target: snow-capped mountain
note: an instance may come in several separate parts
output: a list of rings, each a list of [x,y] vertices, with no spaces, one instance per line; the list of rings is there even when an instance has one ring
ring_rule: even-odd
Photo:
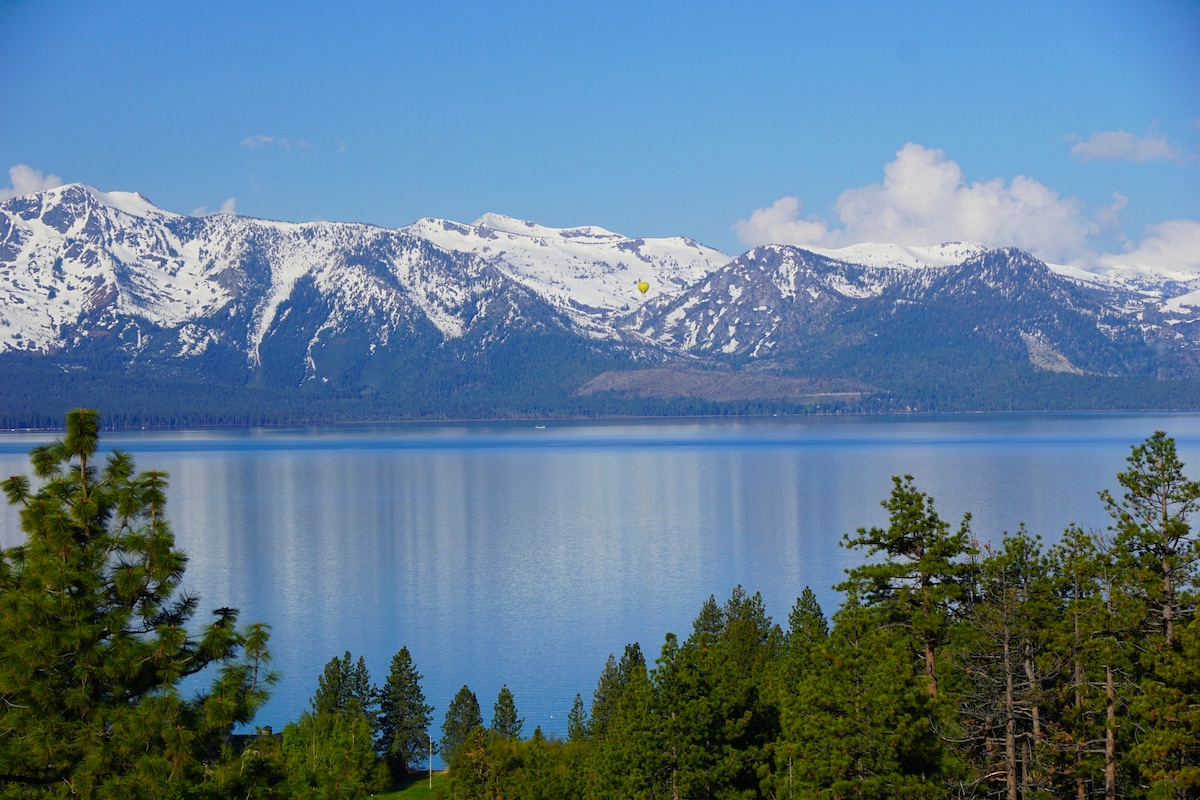
[[[313,384],[396,392],[397,374],[437,363],[444,393],[518,374],[514,364],[536,358],[573,368],[569,381],[586,382],[588,369],[628,368],[646,361],[709,368],[720,366],[855,380],[911,372],[912,361],[949,368],[944,351],[962,354],[960,369],[1019,363],[1036,371],[1095,375],[1200,376],[1200,277],[1135,271],[1096,273],[1045,264],[1020,251],[956,242],[936,246],[858,245],[837,250],[770,245],[733,258],[685,238],[636,239],[594,227],[555,229],[490,213],[470,224],[426,218],[396,230],[355,223],[283,223],[229,215],[191,217],[160,210],[142,196],[74,184],[0,202],[0,355],[51,358],[63,369],[154,370],[232,385],[252,381],[281,387]]]
[[[686,239],[631,239],[597,228],[551,229],[489,213],[472,225],[428,218],[396,230],[346,223],[281,223],[227,215],[192,218],[161,211],[137,194],[99,191],[76,183],[0,204],[0,351],[58,352],[102,331],[140,336],[140,349],[152,331],[176,331],[180,356],[195,355],[219,340],[245,351],[251,364],[259,362],[262,343],[292,313],[288,302],[302,282],[310,282],[331,307],[318,329],[337,331],[358,311],[375,319],[380,345],[387,344],[392,331],[428,322],[446,339],[465,336],[494,295],[525,288],[585,335],[616,339],[611,318],[642,301],[636,284],[646,280],[656,291],[679,291],[727,261],[727,256]]]
[[[659,299],[634,315],[636,327],[646,338],[689,353],[739,359],[809,358],[820,353],[857,351],[880,339],[918,337],[923,333],[948,337],[947,343],[968,350],[977,341],[1012,350],[1023,350],[1034,367],[1054,371],[1102,374],[1137,374],[1157,365],[1172,374],[1189,374],[1197,364],[1199,310],[1189,304],[1192,294],[1163,299],[1161,293],[1137,292],[1116,278],[1085,275],[1063,268],[1051,267],[1016,249],[989,250],[980,246],[955,243],[934,248],[859,247],[823,252],[773,244],[751,250],[676,296]]]

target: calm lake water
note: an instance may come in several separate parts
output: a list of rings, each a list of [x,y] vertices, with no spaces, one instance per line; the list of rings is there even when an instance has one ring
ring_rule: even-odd
[[[512,689],[526,728],[565,735],[567,713],[577,691],[588,702],[606,658],[636,640],[652,662],[669,630],[684,636],[708,595],[724,601],[736,584],[762,593],[768,612],[782,624],[802,587],[811,585],[829,614],[839,602],[831,587],[858,558],[838,546],[843,533],[887,521],[879,503],[890,493],[892,475],[910,473],[953,525],[969,510],[980,541],[995,541],[1022,523],[1051,541],[1071,522],[1101,530],[1109,524],[1096,492],[1113,487],[1131,446],[1160,428],[1175,437],[1191,478],[1200,476],[1200,414],[836,418],[621,423],[531,423],[240,431],[108,434],[101,444],[133,452],[140,470],[166,470],[171,476],[168,509],[179,544],[191,557],[184,585],[201,594],[201,608],[238,607],[244,620],[270,623],[275,665],[285,676],[256,722],[280,727],[304,710],[325,662],[346,650],[365,657],[375,682],[384,682],[391,657],[403,644],[412,652],[435,716],[435,736],[452,695],[465,683],[477,694],[487,722],[502,683]],[[28,472],[26,452],[50,435],[0,434],[0,475]],[[11,546],[21,539],[15,508],[0,507],[0,544]]]

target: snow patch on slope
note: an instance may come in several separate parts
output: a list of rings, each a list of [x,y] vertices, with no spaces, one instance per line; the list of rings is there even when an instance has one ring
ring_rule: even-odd
[[[631,310],[650,297],[676,293],[700,280],[730,260],[725,254],[685,238],[633,239],[593,226],[556,229],[496,214],[486,214],[470,225],[434,219],[422,219],[402,230],[425,239],[445,250],[473,254],[561,309],[580,327],[595,334],[613,334],[606,324],[607,315]],[[643,279],[651,285],[645,299],[636,287]]]

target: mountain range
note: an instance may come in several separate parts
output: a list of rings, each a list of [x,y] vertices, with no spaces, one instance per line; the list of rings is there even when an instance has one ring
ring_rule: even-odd
[[[557,229],[490,213],[470,224],[427,218],[397,229],[338,222],[284,223],[223,214],[193,218],[159,209],[141,195],[72,184],[0,202],[0,426],[54,423],[73,404],[101,405],[117,424],[177,425],[444,417],[836,411],[1194,408],[1200,406],[1200,275],[1137,270],[1095,272],[1044,263],[1021,250],[955,242],[929,247],[863,244],[839,250],[769,245],[732,257],[686,238],[634,239],[595,227]]]

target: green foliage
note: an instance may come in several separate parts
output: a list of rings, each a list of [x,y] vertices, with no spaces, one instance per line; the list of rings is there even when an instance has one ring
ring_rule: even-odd
[[[1200,699],[1200,673],[1195,666],[1196,647],[1194,615],[1198,598],[1194,591],[1200,550],[1188,520],[1200,505],[1200,482],[1187,479],[1173,440],[1160,431],[1131,449],[1127,470],[1116,476],[1124,491],[1119,501],[1106,492],[1100,494],[1114,521],[1114,560],[1122,580],[1121,589],[1140,609],[1140,619],[1129,627],[1138,638],[1136,693],[1128,706],[1141,731],[1129,748],[1130,760],[1150,787],[1150,797],[1188,797],[1200,786],[1200,749],[1197,745],[1197,703]]]
[[[293,797],[326,800],[356,800],[386,788],[389,778],[386,766],[376,755],[370,726],[364,714],[353,712],[310,712],[302,713],[299,721],[286,726],[283,732],[282,749],[287,778],[286,787]]]
[[[455,769],[460,753],[476,729],[482,730],[483,724],[480,707],[477,698],[465,684],[456,694],[449,705],[442,727],[443,733],[440,744],[440,751],[443,758],[452,770]]]
[[[237,627],[237,610],[221,607],[196,633],[187,630],[199,600],[176,592],[186,565],[165,517],[167,476],[160,472],[137,473],[129,455],[115,451],[98,470],[99,412],[83,408],[68,413],[64,438],[30,452],[38,487],[20,475],[1,484],[10,504],[19,505],[25,544],[0,552],[0,782],[19,796],[77,796],[165,797],[184,792],[201,780],[205,764],[219,759],[221,742],[234,725],[250,722],[276,677],[268,671],[267,626]],[[181,679],[207,670],[214,673],[208,688],[193,698],[183,698],[178,688]]]
[[[378,716],[379,689],[371,683],[364,659],[360,656],[357,663],[353,662],[350,651],[346,651],[341,658],[334,657],[326,664],[322,675],[318,677],[318,687],[310,703],[313,711],[318,714],[334,714],[353,711],[366,717],[373,730]]]
[[[780,756],[774,781],[779,796],[870,798],[930,798],[948,795],[941,742],[931,722],[937,710],[923,671],[911,656],[907,636],[886,624],[879,610],[859,606],[852,597],[837,613],[830,639],[817,645],[812,655],[813,665],[784,699]]]
[[[1052,791],[1055,766],[1047,726],[1051,719],[1052,683],[1061,661],[1046,657],[1059,607],[1049,562],[1042,553],[1040,543],[1022,528],[1017,534],[1005,536],[1002,549],[994,552],[987,548],[961,640],[954,649],[955,666],[960,673],[958,703],[961,753],[975,764],[975,773],[986,776],[984,783],[1003,787],[1008,794]]]
[[[1128,572],[1132,582],[1131,588],[1156,612],[1151,629],[1164,638],[1168,647],[1173,643],[1175,622],[1181,614],[1179,593],[1186,590],[1194,578],[1199,551],[1187,520],[1200,504],[1200,483],[1186,478],[1173,441],[1160,430],[1140,445],[1134,446],[1128,459],[1129,469],[1116,477],[1124,489],[1122,500],[1116,500],[1106,491],[1101,496],[1115,523],[1116,541],[1122,568]]]
[[[583,741],[587,736],[587,728],[588,722],[583,700],[581,695],[577,693],[574,700],[572,707],[568,715],[568,741],[575,742]]]
[[[1127,493],[1114,539],[1069,528],[1049,552],[1023,528],[980,553],[970,540],[969,517],[954,532],[936,513],[932,499],[915,489],[911,478],[898,478],[887,502],[890,524],[845,537],[846,545],[867,550],[868,563],[848,571],[845,602],[830,625],[810,589],[797,598],[785,637],[766,615],[760,599],[737,588],[723,606],[711,596],[703,605],[685,642],[668,633],[653,671],[647,672],[629,647],[621,663],[610,655],[597,687],[588,737],[573,735],[568,748],[546,751],[558,770],[574,769],[576,781],[558,794],[533,794],[520,759],[480,739],[474,796],[534,797],[875,798],[1004,797],[1025,800],[1072,797],[1182,798],[1195,796],[1200,785],[1200,660],[1194,546],[1186,522],[1193,491],[1164,436],[1133,449],[1132,469],[1119,478]],[[1164,552],[1175,570],[1176,634],[1168,641],[1164,623]],[[1159,497],[1154,514],[1132,512],[1142,496]],[[1161,530],[1175,531],[1175,550],[1161,549]],[[1153,545],[1159,558],[1140,558]],[[583,720],[580,698],[573,719]]]
[[[318,687],[310,701],[311,711],[304,712],[298,721],[287,725],[283,731],[282,748],[287,790],[296,798],[359,798],[384,788],[390,777],[385,762],[377,755],[375,739],[379,690],[371,684],[364,660],[360,657],[356,663],[348,650],[342,657],[331,658],[318,678]]]
[[[1200,616],[1192,615],[1186,623],[1177,627],[1177,637],[1171,648],[1152,648],[1144,658],[1146,673],[1140,684],[1141,693],[1130,705],[1135,719],[1143,721],[1143,734],[1131,748],[1131,755],[1144,779],[1150,786],[1149,798],[1190,798],[1200,796]]]
[[[634,673],[640,671],[645,672],[645,660],[638,643],[627,644],[619,664],[611,653],[608,658],[595,690],[591,710],[591,718],[587,728],[588,737],[600,739],[607,735],[608,721]]]
[[[379,726],[380,736],[378,744],[379,751],[387,760],[393,776],[398,777],[405,773],[409,767],[429,757],[431,743],[428,730],[432,720],[433,707],[427,704],[420,686],[421,676],[417,670],[406,647],[402,647],[393,657],[388,677],[381,694]]]
[[[948,637],[948,630],[960,602],[964,599],[973,576],[973,565],[969,558],[975,554],[970,537],[969,514],[965,516],[957,532],[951,533],[948,525],[936,513],[933,500],[915,488],[912,476],[894,477],[892,495],[881,504],[889,513],[888,528],[859,529],[855,536],[846,535],[843,539],[844,548],[865,548],[867,558],[883,553],[884,559],[847,570],[847,580],[836,588],[849,594],[852,600],[880,608],[889,624],[902,625],[910,631],[926,673],[931,693],[937,692],[936,654]]]
[[[204,795],[221,798],[235,797],[256,800],[273,797],[286,796],[288,792],[288,766],[285,758],[281,736],[275,735],[268,729],[261,729],[244,743],[239,753],[229,743],[223,747],[220,760],[209,768],[204,787]]]
[[[520,739],[524,718],[519,717],[513,696],[507,685],[503,685],[494,706],[494,713],[490,731],[499,736],[514,739]]]

